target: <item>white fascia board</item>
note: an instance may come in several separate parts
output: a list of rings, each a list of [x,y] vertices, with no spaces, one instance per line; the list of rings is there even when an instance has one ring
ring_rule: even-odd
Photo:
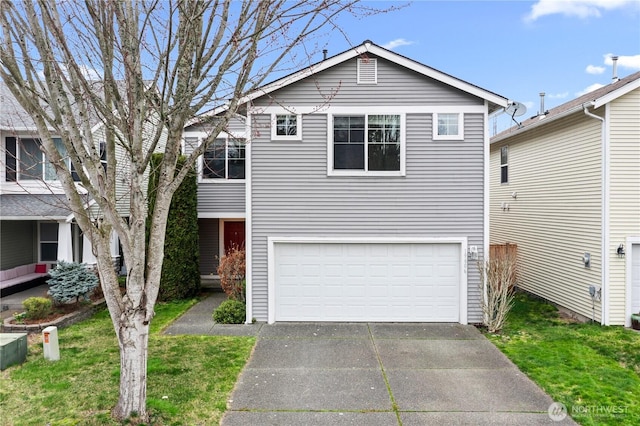
[[[593,103],[594,108],[596,109],[620,97],[640,87],[640,79],[638,79],[617,89],[595,100]]]
[[[61,216],[1,216],[0,220],[7,221],[66,221],[67,217]]]
[[[249,103],[255,99],[259,98],[314,74],[318,73],[355,57],[365,54],[370,53],[451,86],[505,108],[510,104],[508,99],[436,70],[405,57],[377,46],[370,43],[365,43],[354,48],[277,80],[245,96],[239,100],[239,104]],[[213,115],[224,111],[227,107],[220,107],[204,114]]]
[[[496,104],[505,108],[510,104],[508,99],[480,88],[476,86],[432,68],[419,63],[410,59],[374,45],[365,44],[367,51],[390,61],[398,64],[421,74],[434,79],[451,86]]]

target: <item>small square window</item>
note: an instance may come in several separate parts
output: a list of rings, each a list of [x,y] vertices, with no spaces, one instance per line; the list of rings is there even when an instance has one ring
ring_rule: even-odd
[[[294,114],[273,114],[272,119],[272,140],[301,140],[301,116]]]
[[[463,122],[463,113],[434,113],[433,119],[434,123],[433,128],[433,140],[460,140],[464,139]]]

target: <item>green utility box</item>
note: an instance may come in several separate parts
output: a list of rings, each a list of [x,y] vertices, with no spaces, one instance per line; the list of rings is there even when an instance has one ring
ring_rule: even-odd
[[[22,363],[26,360],[27,350],[27,333],[0,333],[0,370],[4,370],[12,365]]]

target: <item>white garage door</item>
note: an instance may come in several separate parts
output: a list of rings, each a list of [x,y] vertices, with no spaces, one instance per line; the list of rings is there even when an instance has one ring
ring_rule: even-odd
[[[397,322],[460,322],[460,312],[461,277],[460,267],[461,244],[393,243],[302,243],[280,242],[274,244],[274,278],[275,321],[364,321]]]

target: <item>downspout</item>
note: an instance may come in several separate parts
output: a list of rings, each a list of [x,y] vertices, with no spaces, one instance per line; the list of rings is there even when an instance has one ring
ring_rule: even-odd
[[[588,107],[593,103],[583,104],[583,110],[586,116],[596,119],[601,121],[601,146],[602,152],[601,156],[602,168],[602,181],[601,238],[602,265],[601,272],[601,325],[609,325],[609,312],[608,305],[609,301],[608,286],[608,276],[610,259],[609,252],[609,234],[608,230],[609,222],[609,146],[609,141],[607,136],[606,119],[588,111]]]

